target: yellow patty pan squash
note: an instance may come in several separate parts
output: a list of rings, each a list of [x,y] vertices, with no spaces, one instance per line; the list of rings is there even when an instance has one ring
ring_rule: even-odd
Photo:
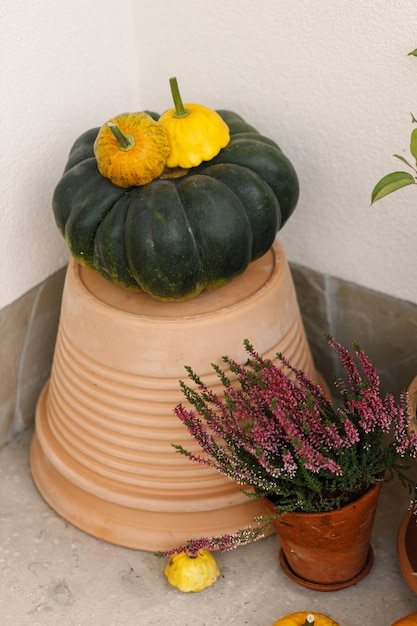
[[[183,104],[178,88],[177,81],[174,76],[170,81],[171,89],[175,107],[162,114],[158,123],[165,129],[168,135],[170,144],[170,151],[166,164],[169,169],[178,167],[186,169],[200,165],[204,161],[208,161],[215,157],[230,141],[230,135],[228,126],[218,113],[200,104]]]
[[[401,618],[393,623],[392,626],[417,626],[417,612],[414,612],[410,614]]]
[[[294,612],[283,617],[274,623],[273,626],[339,626],[339,624],[330,617],[320,613],[298,612]]]
[[[215,583],[220,574],[220,570],[214,557],[208,550],[203,549],[198,552],[196,556],[191,556],[185,552],[181,552],[170,557],[165,569],[165,574],[169,583],[173,586],[184,592],[196,592],[201,591]]]
[[[167,134],[164,128],[145,112],[138,113],[126,113],[118,115],[104,124],[99,131],[94,144],[94,153],[100,174],[108,179],[117,186],[125,188],[145,185],[161,175],[165,168],[167,158],[170,150],[170,146]]]

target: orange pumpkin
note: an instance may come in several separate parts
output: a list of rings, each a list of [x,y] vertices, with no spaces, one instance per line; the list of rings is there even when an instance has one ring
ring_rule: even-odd
[[[324,614],[307,612],[295,612],[281,618],[272,625],[275,626],[341,626],[330,617]]]
[[[146,185],[163,173],[170,148],[168,136],[164,128],[160,125],[146,112],[121,114],[111,119],[101,127],[95,140],[94,149],[98,170],[104,177],[109,178],[114,185],[124,188]]]
[[[413,613],[407,615],[394,622],[391,626],[417,626],[417,612],[413,612]]]

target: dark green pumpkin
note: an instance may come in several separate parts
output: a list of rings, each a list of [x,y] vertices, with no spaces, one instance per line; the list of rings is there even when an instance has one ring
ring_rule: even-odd
[[[296,206],[299,190],[297,177],[292,165],[274,141],[261,135],[237,114],[224,110],[218,111],[230,128],[231,141],[214,159],[188,171],[185,175],[177,178],[159,178],[144,186],[126,189],[115,186],[98,172],[93,147],[99,128],[89,130],[79,137],[72,147],[64,173],[54,192],[53,209],[57,225],[67,242],[72,255],[82,264],[97,271],[114,283],[129,289],[142,290],[159,300],[182,300],[194,297],[202,290],[219,287],[244,271],[251,262],[266,253],[273,244],[277,231],[282,227]]]

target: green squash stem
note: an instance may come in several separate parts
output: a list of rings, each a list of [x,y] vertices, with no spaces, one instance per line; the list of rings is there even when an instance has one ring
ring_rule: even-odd
[[[314,615],[312,614],[308,614],[310,615],[307,615],[306,619],[303,625],[301,626],[314,626],[315,622]]]
[[[169,79],[171,91],[175,107],[175,112],[173,116],[176,117],[185,117],[190,114],[190,110],[184,107],[181,96],[180,94],[176,77],[172,77]]]
[[[117,141],[119,149],[123,151],[128,151],[134,147],[135,143],[134,137],[132,135],[128,135],[124,134],[118,125],[112,122],[108,122],[108,126],[115,137]]]

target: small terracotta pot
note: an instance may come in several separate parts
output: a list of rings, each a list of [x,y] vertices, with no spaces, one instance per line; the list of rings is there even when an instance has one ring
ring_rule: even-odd
[[[321,513],[286,513],[283,517],[272,520],[275,530],[281,544],[280,563],[285,573],[294,581],[306,587],[321,591],[335,591],[355,584],[369,573],[373,563],[373,554],[370,542],[372,530],[381,484],[378,484],[357,500],[337,510]],[[264,499],[263,502],[269,513],[277,512],[270,500]]]

